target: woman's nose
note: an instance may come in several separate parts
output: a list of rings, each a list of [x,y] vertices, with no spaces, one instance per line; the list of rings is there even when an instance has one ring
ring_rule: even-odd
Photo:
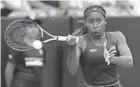
[[[97,29],[98,28],[98,24],[97,23],[93,23],[93,28]]]

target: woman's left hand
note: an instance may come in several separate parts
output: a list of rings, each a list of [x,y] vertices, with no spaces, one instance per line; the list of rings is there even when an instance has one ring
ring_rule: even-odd
[[[104,53],[103,54],[105,59],[105,63],[106,61],[109,66],[110,63],[109,58],[113,57],[115,54],[116,50],[115,46],[112,47],[108,50],[107,51],[106,44],[105,42],[104,44]]]

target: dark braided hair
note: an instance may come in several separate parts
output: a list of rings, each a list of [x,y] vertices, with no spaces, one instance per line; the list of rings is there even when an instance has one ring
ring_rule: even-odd
[[[104,17],[105,19],[106,11],[105,10],[102,6],[96,5],[92,6],[90,6],[85,9],[84,14],[84,18],[86,18],[88,14],[90,14],[92,12],[97,12],[101,13]],[[83,26],[80,28],[76,29],[74,33],[71,35],[79,36],[87,33],[87,28],[86,30],[85,22],[81,20],[80,21],[79,23],[82,23]]]
[[[78,24],[79,22],[82,26],[82,27],[75,30],[73,34],[72,32],[72,35],[77,36],[83,35],[83,34],[87,33],[87,30],[85,26],[85,22],[82,20],[78,20]]]

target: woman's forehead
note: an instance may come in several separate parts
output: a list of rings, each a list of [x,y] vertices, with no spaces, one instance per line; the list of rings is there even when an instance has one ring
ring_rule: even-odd
[[[103,15],[101,13],[97,12],[92,12],[88,14],[86,18],[99,19],[105,19]]]

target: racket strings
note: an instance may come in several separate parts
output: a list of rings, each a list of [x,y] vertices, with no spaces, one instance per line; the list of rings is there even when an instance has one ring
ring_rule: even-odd
[[[29,27],[33,27],[34,25],[28,22],[24,23],[26,22],[17,22],[15,23],[9,27],[8,26],[8,30],[4,33],[6,34],[5,37],[7,38],[5,38],[8,45],[11,47],[17,49],[15,48],[20,49],[26,49],[30,47],[26,44],[24,40],[28,33],[29,32],[27,32]]]
[[[41,34],[41,30],[37,25],[33,24],[28,24],[26,27],[27,33],[26,31],[27,36],[31,37],[32,39],[36,39],[37,40],[41,39],[42,35]]]
[[[24,26],[18,26],[10,29],[12,30],[9,35],[10,37],[11,35],[11,39],[14,41],[18,42],[23,43],[23,39],[25,36]]]

